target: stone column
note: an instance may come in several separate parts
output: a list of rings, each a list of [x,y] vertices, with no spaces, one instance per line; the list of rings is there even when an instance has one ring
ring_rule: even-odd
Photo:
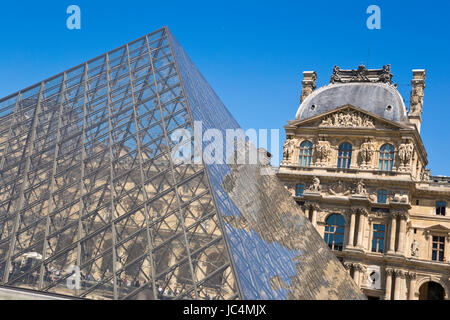
[[[359,221],[358,232],[357,243],[357,247],[364,249],[363,240],[363,236],[365,225],[365,220],[367,213],[365,210],[359,210],[359,217],[360,217]]]
[[[387,253],[393,254],[394,252],[395,254],[395,242],[396,224],[396,220],[397,216],[396,213],[391,213],[390,235],[389,244],[389,248]]]
[[[373,218],[371,217],[368,218],[369,223],[368,228],[369,226],[369,230],[368,243],[366,245],[366,249],[369,251],[373,250],[372,249],[373,231]]]
[[[415,296],[414,295],[415,291],[416,277],[416,273],[412,272],[408,272],[407,275],[409,279],[409,285],[408,296],[408,300],[415,300]]]
[[[404,213],[399,215],[400,219],[400,223],[398,239],[398,249],[397,253],[403,255],[405,255],[406,235],[406,214]]]
[[[384,300],[391,300],[391,296],[392,282],[393,269],[389,268],[386,268],[385,271],[386,275],[385,290],[385,295]]]
[[[355,210],[351,209],[350,212],[350,223],[349,232],[348,236],[347,247],[353,247],[354,240],[355,226]]]
[[[444,261],[446,262],[450,262],[450,248],[449,250],[450,244],[450,233],[448,233],[446,237],[445,236],[446,242],[444,244]]]
[[[362,266],[359,264],[353,264],[354,271],[353,275],[353,279],[358,286],[360,286],[360,271],[362,270]]]
[[[403,297],[402,296],[402,291],[404,287],[405,277],[405,273],[401,270],[395,270],[395,283],[394,300],[402,300],[405,298]]]
[[[343,263],[345,270],[347,270],[348,273],[351,274],[352,263],[344,262],[344,265]]]
[[[313,226],[317,228],[317,215],[319,208],[320,207],[316,204],[313,204],[311,207],[312,212],[311,221],[313,225]]]

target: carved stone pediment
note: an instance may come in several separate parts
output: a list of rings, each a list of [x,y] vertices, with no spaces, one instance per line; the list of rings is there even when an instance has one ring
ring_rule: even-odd
[[[394,129],[405,128],[405,126],[383,118],[352,105],[348,104],[328,112],[308,119],[300,120],[293,120],[288,122],[290,126],[299,128],[301,127],[338,128],[363,128]]]
[[[359,112],[352,110],[344,110],[342,111],[336,112],[327,116],[323,118],[319,126],[322,127],[348,127],[369,128],[375,128],[374,121],[371,117]]]

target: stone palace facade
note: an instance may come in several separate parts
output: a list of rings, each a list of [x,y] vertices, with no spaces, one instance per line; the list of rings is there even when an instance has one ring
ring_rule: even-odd
[[[409,111],[406,107],[396,85],[392,84],[392,76],[389,64],[381,69],[367,69],[361,65],[357,70],[345,70],[335,67],[329,84],[316,90],[315,83],[317,77],[315,72],[303,72],[301,103],[294,120],[288,121],[282,161],[278,175],[304,212],[368,298],[373,299],[413,300],[420,299],[449,299],[450,289],[450,218],[446,208],[450,193],[450,177],[433,177],[427,169],[427,154],[420,135],[422,109],[426,70],[413,70],[413,75]]]

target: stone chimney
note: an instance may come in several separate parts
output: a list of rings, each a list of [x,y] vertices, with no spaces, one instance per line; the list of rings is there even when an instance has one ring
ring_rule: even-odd
[[[423,107],[423,102],[425,83],[426,73],[426,69],[413,69],[413,78],[411,82],[412,87],[410,99],[410,108],[408,116],[411,122],[415,125],[418,132],[420,133],[421,123],[421,118]]]
[[[316,78],[317,80],[317,75],[315,71],[304,71],[303,73],[302,90],[301,94],[300,103],[302,103],[306,98],[309,95],[313,92],[316,87],[315,84]]]

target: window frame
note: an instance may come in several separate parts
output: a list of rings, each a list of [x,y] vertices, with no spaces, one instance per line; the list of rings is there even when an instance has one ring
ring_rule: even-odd
[[[443,216],[447,215],[446,214],[446,204],[447,202],[443,200],[437,200],[435,203],[435,211],[436,215]],[[438,206],[439,204],[439,208]]]
[[[378,189],[377,192],[377,203],[380,204],[386,204],[387,202],[387,190],[385,189]],[[385,201],[380,201],[380,196],[382,200],[384,200]],[[381,196],[380,194],[381,192]]]
[[[378,253],[383,253],[385,252],[386,242],[386,225],[383,223],[374,223],[372,226],[372,234],[371,249],[370,247],[371,252]],[[382,232],[383,236],[381,237],[379,236]],[[380,227],[378,228],[380,229],[376,229],[376,226]],[[380,247],[380,243],[381,241],[381,245]],[[374,249],[374,245],[375,243],[375,247]],[[381,251],[380,249],[381,246]]]
[[[300,143],[299,149],[299,153],[298,162],[300,167],[302,167],[306,168],[310,167],[312,158],[313,144],[310,140],[305,140]]]
[[[432,234],[431,237],[431,259],[432,261],[445,262],[445,245],[446,237],[440,234]],[[436,248],[434,248],[435,243],[436,244]]]
[[[389,172],[393,171],[393,167],[395,155],[395,148],[392,144],[388,143],[385,143],[380,147],[379,152],[379,171],[382,171]],[[387,150],[385,149],[388,148]]]
[[[351,164],[352,156],[352,144],[346,141],[339,144],[338,148],[337,167],[337,168],[342,169],[349,169]]]
[[[304,189],[304,185],[303,183],[299,183],[295,185],[295,196],[298,197],[303,197]]]
[[[346,224],[345,217],[341,214],[337,213],[333,213],[328,216],[325,221],[324,236],[324,240],[330,249],[334,251],[343,251],[344,247],[345,237],[345,228]],[[343,224],[341,225],[338,224],[340,216],[342,218]],[[336,241],[338,237],[342,237],[342,242]],[[332,218],[334,218],[334,221],[331,221]],[[329,224],[333,222],[335,224]],[[340,232],[341,230],[342,228],[342,232]]]

